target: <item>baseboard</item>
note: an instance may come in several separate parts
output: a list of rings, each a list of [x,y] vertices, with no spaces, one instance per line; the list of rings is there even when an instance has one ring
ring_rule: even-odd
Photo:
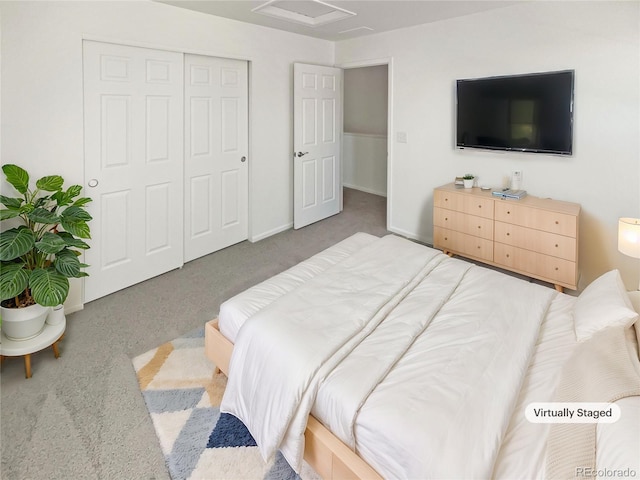
[[[386,198],[387,195],[386,192],[382,192],[367,188],[355,185],[344,183],[343,182],[343,187],[352,189],[384,197]]]
[[[409,239],[414,240],[427,245],[428,246],[433,246],[433,240],[434,239],[414,234],[416,233],[411,232],[391,226],[389,226],[389,230],[393,233],[397,234]]]
[[[65,305],[64,307],[64,311],[65,315],[73,313],[84,309],[84,304],[80,304],[78,305],[71,305],[69,306]]]
[[[247,239],[251,242],[254,243],[266,238],[293,228],[293,222],[289,223],[263,233],[256,235],[252,235]]]

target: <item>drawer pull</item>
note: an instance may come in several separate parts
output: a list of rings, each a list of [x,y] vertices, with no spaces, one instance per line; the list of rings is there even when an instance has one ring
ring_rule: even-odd
[[[555,267],[555,270],[557,271],[560,269],[557,267]]]
[[[482,205],[478,205],[478,208],[482,208]]]
[[[448,241],[448,237],[444,237],[445,242],[447,239]]]
[[[446,201],[444,202],[448,201],[448,198],[445,197],[444,201]]]
[[[506,258],[509,258],[511,256],[508,254],[506,254]]]
[[[559,223],[559,221],[555,221],[555,224],[558,225]]]
[[[508,232],[505,234],[508,236],[510,236],[510,233]]]
[[[448,217],[445,217],[445,221],[448,221]]]
[[[557,244],[555,244],[555,247],[557,248],[560,246]]]
[[[507,211],[507,214],[510,214],[510,211]]]

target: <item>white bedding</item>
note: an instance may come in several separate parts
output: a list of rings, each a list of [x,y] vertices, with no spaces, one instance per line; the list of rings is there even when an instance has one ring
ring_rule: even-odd
[[[360,233],[228,301],[222,306],[219,318],[222,333],[236,344],[223,409],[243,419],[267,457],[280,448],[294,468],[302,457],[302,434],[309,410],[380,473],[389,478],[446,477],[543,478],[545,450],[549,424],[530,424],[522,414],[529,402],[552,401],[561,368],[576,344],[572,314],[575,298],[448,257],[435,250],[389,236],[402,255],[404,245],[425,257],[415,264],[383,243],[376,248],[379,238]],[[330,361],[323,367],[300,368],[300,361],[292,362],[283,345],[295,343],[305,359],[318,356]],[[347,282],[343,274],[369,254],[387,261],[388,273],[371,262]],[[359,291],[370,290],[373,283],[375,295],[368,294],[364,310],[350,310],[360,303]],[[630,405],[629,414],[638,416],[638,401],[619,401]],[[599,438],[615,435],[612,427],[598,432]],[[341,362],[347,344],[354,351]],[[386,303],[376,294],[384,292],[391,301]],[[271,338],[277,331],[289,340]],[[358,311],[355,322],[344,321]],[[293,388],[289,381],[292,376],[299,379]],[[347,304],[350,314],[340,311]],[[350,300],[335,302],[346,295]]]
[[[531,363],[529,367],[494,469],[493,477],[506,479],[517,478],[530,479],[543,478],[544,472],[546,442],[551,424],[529,423],[524,414],[525,407],[530,403],[552,401],[563,365],[571,355],[576,344],[573,322],[573,308],[576,298],[568,295],[557,295],[551,305],[548,313],[542,325]]]
[[[229,378],[220,411],[232,414],[242,420],[255,439],[263,456],[269,459],[279,448],[295,470],[300,470],[304,448],[304,430],[319,382],[369,333],[379,324],[400,300],[436,265],[446,256],[439,252],[393,236],[387,236],[366,247],[272,303],[247,320],[237,336],[230,364]],[[261,395],[253,394],[257,384],[261,384]]]
[[[321,387],[313,413],[335,433],[347,425],[353,424],[359,454],[385,478],[490,478],[494,464],[537,339],[539,327],[556,292],[540,286],[511,279],[494,271],[475,267],[466,262],[448,259],[433,270],[390,315],[388,319],[359,346],[361,361],[350,356],[337,369],[352,371],[351,377],[366,365],[368,358],[390,357],[384,350],[403,353],[383,379],[374,379],[375,389],[367,398],[360,398],[348,415],[334,417],[325,407],[332,404],[344,404],[343,397],[362,385],[345,373],[342,383],[330,377]],[[417,324],[419,332],[415,340],[404,338]],[[339,436],[345,443],[353,445],[353,438]],[[383,332],[379,331],[388,321],[393,323]]]
[[[221,333],[234,343],[238,332],[247,319],[282,296],[334,265],[344,260],[354,253],[380,238],[360,231],[353,235],[306,260],[275,276],[238,294],[221,305],[219,315]]]

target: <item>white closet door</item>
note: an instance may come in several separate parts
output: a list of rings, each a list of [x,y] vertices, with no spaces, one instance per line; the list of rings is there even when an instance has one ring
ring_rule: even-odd
[[[186,54],[185,60],[185,261],[189,261],[247,239],[248,229],[248,62]]]
[[[85,301],[90,301],[181,266],[183,259],[183,54],[90,41],[84,41],[83,47],[85,138],[85,193],[94,199],[88,208],[94,219],[90,224],[92,232],[91,248],[85,252],[89,276],[85,280]]]

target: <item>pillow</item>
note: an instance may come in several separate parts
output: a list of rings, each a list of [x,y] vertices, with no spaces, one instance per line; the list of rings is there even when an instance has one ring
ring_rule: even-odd
[[[635,311],[640,313],[640,290],[635,290],[637,291],[627,292],[632,304]],[[634,324],[637,339],[640,347],[640,317]]]
[[[634,323],[638,316],[629,299],[618,270],[613,270],[604,274],[590,284],[579,296],[574,307],[574,324],[576,336],[579,342],[585,341],[595,333],[605,328],[616,326],[627,327]]]

